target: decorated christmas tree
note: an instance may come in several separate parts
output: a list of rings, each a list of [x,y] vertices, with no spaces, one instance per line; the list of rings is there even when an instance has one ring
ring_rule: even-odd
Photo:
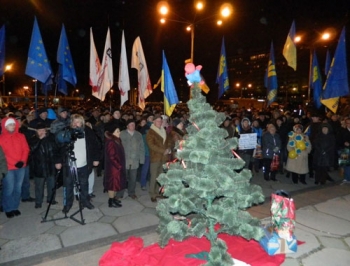
[[[199,82],[193,82],[192,87],[192,98],[188,103],[191,125],[187,127],[188,137],[176,145],[178,162],[169,164],[167,173],[162,174],[158,177],[158,181],[163,187],[165,198],[158,203],[157,212],[160,219],[158,230],[160,234],[160,245],[164,247],[171,238],[181,241],[191,236],[200,237],[204,236],[211,242],[211,248],[207,257],[209,262],[205,265],[232,265],[231,257],[227,252],[227,247],[224,241],[218,238],[218,233],[224,233],[241,236],[247,239],[259,240],[263,235],[259,220],[253,217],[245,210],[254,204],[258,204],[264,201],[261,187],[249,183],[252,176],[250,171],[245,169],[241,170],[244,165],[244,161],[234,156],[232,150],[237,148],[238,142],[237,138],[225,139],[228,135],[226,130],[218,127],[224,120],[226,115],[217,112],[206,102],[206,98],[202,95]]]

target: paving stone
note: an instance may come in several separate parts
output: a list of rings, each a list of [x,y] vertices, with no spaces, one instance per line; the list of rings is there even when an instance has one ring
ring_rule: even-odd
[[[7,242],[7,243],[2,246],[1,254],[0,259],[0,263],[2,263],[31,256],[62,248],[60,240],[58,236],[50,234],[41,234],[33,236],[26,237]]]
[[[116,219],[116,217],[110,216],[104,216],[97,222],[110,224],[113,223]]]
[[[60,226],[56,225],[55,226],[49,229],[46,233],[51,234],[58,235],[60,234],[68,228],[64,226]]]
[[[286,258],[285,261],[280,265],[283,266],[300,266],[300,264],[298,260],[290,258]]]
[[[348,237],[344,239],[344,242],[347,244],[349,249],[350,249],[350,237]]]
[[[296,220],[298,224],[299,228],[309,231],[316,235],[333,236],[331,235],[338,236],[343,236],[347,235],[350,227],[350,222],[345,220],[341,218],[335,217],[334,216],[309,209],[300,209],[296,211]]]
[[[78,225],[70,227],[66,230],[60,235],[64,247],[71,246],[82,243],[110,236],[117,234],[116,230],[111,225],[102,223],[91,223],[84,225]]]
[[[157,202],[152,202],[150,197],[147,193],[146,195],[141,195],[139,198],[140,203],[144,206],[149,208],[153,208],[155,209],[157,205]]]
[[[291,258],[298,258],[304,256],[313,251],[318,249],[321,246],[319,241],[318,240],[312,233],[300,229],[297,224],[297,227],[294,232],[295,236],[296,236],[297,240],[305,242],[304,244],[298,245],[298,249],[296,253],[292,253],[286,254],[286,257]]]
[[[342,238],[327,237],[323,236],[319,236],[318,238],[322,245],[327,248],[331,248],[342,249],[350,251],[349,247],[344,241]]]
[[[327,213],[334,216],[345,219],[349,221],[350,221],[350,206],[349,202],[342,198],[337,198],[318,204],[315,205],[315,208],[321,212]]]
[[[31,236],[43,234],[55,225],[52,223],[41,223],[42,218],[38,215],[26,216],[20,216],[11,218],[8,222],[4,223],[1,231],[0,232],[0,238],[9,239],[18,239]]]
[[[158,216],[157,213],[156,209],[154,208],[146,208],[141,212],[145,213],[154,214],[152,215]]]
[[[118,231],[118,232],[122,233],[133,230],[142,228],[146,226],[156,225],[159,223],[159,219],[157,216],[147,213],[134,213],[129,215],[123,216],[117,219],[113,224],[113,225]]]
[[[117,217],[119,217],[130,214],[135,213],[139,213],[145,208],[137,200],[127,199],[123,199],[122,202],[122,207],[120,208],[110,208],[109,209],[107,201],[106,203],[101,205],[100,208],[101,212],[105,215]]]
[[[350,251],[340,250],[332,248],[326,248],[309,255],[306,259],[302,259],[302,265],[305,266],[325,265],[340,266],[345,266],[350,265]]]

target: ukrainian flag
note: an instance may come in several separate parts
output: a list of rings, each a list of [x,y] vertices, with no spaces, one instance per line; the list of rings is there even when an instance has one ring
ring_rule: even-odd
[[[283,49],[283,55],[287,61],[288,65],[289,66],[293,68],[296,72],[297,63],[296,46],[294,41],[295,37],[295,22],[293,21],[289,32]]]
[[[161,85],[161,89],[164,94],[164,108],[166,115],[171,116],[172,113],[178,102],[179,102],[177,94],[169,68],[165,55],[164,50],[163,52],[163,62],[162,66]]]

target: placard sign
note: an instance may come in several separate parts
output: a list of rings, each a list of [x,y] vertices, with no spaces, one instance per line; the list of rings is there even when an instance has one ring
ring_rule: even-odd
[[[257,133],[251,133],[247,134],[241,134],[239,140],[239,150],[254,149],[256,148],[257,142]]]

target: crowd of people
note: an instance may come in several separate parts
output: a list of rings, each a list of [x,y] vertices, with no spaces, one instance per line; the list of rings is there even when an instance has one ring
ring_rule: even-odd
[[[0,170],[2,187],[0,201],[1,210],[10,218],[20,215],[19,206],[20,202],[35,202],[34,208],[42,208],[43,200],[54,205],[58,203],[55,199],[53,192],[59,176],[63,181],[63,213],[69,213],[75,199],[80,201],[82,208],[94,209],[91,199],[95,197],[94,184],[96,176],[103,176],[103,187],[108,196],[108,206],[112,208],[121,208],[125,191],[131,199],[138,200],[135,189],[138,179],[142,190],[148,190],[151,201],[156,202],[161,196],[156,178],[164,171],[164,163],[176,160],[176,145],[187,136],[186,128],[189,124],[189,112],[186,106],[177,107],[170,118],[163,114],[161,105],[149,105],[142,111],[130,106],[123,106],[123,110],[98,107],[89,108],[77,107],[40,108],[36,112],[27,106],[0,109],[1,124],[0,145]],[[334,114],[328,115],[318,112],[308,111],[300,106],[298,111],[273,109],[262,110],[222,107],[217,110],[224,113],[226,117],[221,126],[227,133],[227,138],[237,137],[243,139],[243,134],[253,134],[256,138],[254,147],[245,148],[241,144],[237,148],[237,155],[245,161],[244,167],[255,172],[263,171],[265,181],[277,181],[277,174],[286,174],[295,183],[307,184],[307,175],[316,184],[324,184],[328,181],[334,182],[328,173],[331,169],[338,169],[339,151],[350,147],[350,118]],[[342,165],[344,182],[350,182],[350,163]],[[76,171],[80,190],[76,191],[72,173],[72,166]],[[30,178],[34,179],[34,199],[30,194]],[[45,184],[47,192],[45,197]]]

